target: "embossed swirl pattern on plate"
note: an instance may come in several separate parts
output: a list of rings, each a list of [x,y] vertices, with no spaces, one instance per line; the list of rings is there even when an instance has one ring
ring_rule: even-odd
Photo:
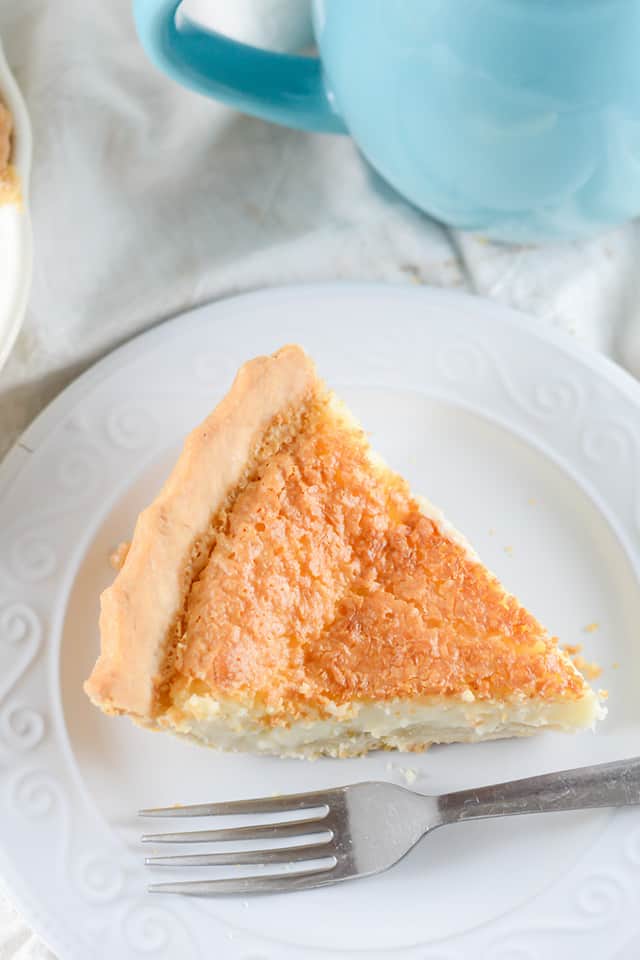
[[[110,411],[106,420],[106,434],[113,445],[127,451],[138,451],[149,448],[154,444],[156,433],[156,422],[150,410],[138,405],[130,405],[126,404]]]
[[[56,552],[52,544],[43,537],[42,533],[31,530],[27,530],[16,535],[9,548],[9,572],[15,579],[33,584],[51,577],[56,571],[58,564]]]
[[[640,533],[640,440],[637,430],[627,423],[613,420],[600,421],[595,420],[585,425],[581,434],[583,452],[587,460],[607,471],[625,471],[624,475],[618,472],[618,476],[623,476],[631,498],[634,523],[637,532]]]
[[[606,872],[602,871],[588,876],[582,880],[580,888],[576,891],[575,900],[575,905],[582,918],[591,926],[601,925],[608,922],[623,909],[624,905],[630,901],[630,890],[621,872]]]
[[[37,656],[40,649],[42,637],[42,625],[35,611],[25,604],[13,603],[0,608],[0,702],[4,699]]]
[[[495,352],[480,344],[466,341],[459,343],[447,343],[438,350],[435,364],[445,378],[455,384],[481,383],[495,377],[508,396],[524,412],[537,419],[549,420],[560,417],[576,420],[582,415],[586,401],[584,387],[577,379],[557,378],[518,383],[513,375],[508,373]]]
[[[62,787],[58,780],[44,769],[36,768],[31,768],[19,773],[12,781],[9,788],[9,795],[8,810],[15,816],[33,820],[41,819],[55,813],[66,823],[68,823],[68,803]]]
[[[6,547],[0,556],[0,565],[13,580],[19,583],[36,584],[54,577],[60,568],[64,552],[57,540],[55,529],[65,517],[82,518],[82,510],[98,498],[104,486],[105,474],[103,458],[99,447],[79,440],[77,426],[71,433],[72,443],[46,468],[47,484],[46,496],[31,505],[31,509],[25,516],[12,514],[3,527],[3,540]]]
[[[202,953],[187,925],[174,913],[164,907],[150,905],[148,901],[139,900],[126,910],[121,921],[125,941],[134,950],[145,955],[151,955],[162,952],[165,956],[175,957],[186,956],[186,948],[190,947],[189,958],[201,957]]]
[[[114,859],[112,854],[104,852],[98,853],[82,854],[74,865],[73,872],[76,886],[83,898],[93,903],[108,903],[118,898],[122,893],[125,883],[125,873],[123,867]]]
[[[21,752],[25,752],[34,748],[42,741],[45,733],[45,719],[43,714],[31,707],[17,704],[8,704],[0,714],[0,737],[9,748]]]

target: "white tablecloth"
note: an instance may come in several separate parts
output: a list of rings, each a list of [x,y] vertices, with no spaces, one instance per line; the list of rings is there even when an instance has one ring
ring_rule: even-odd
[[[476,291],[527,310],[535,323],[559,326],[640,374],[639,227],[634,223],[592,241],[546,249],[497,247],[480,238],[453,234],[410,207],[380,181],[347,138],[297,133],[242,116],[182,89],[155,71],[139,50],[127,0],[92,3],[81,0],[0,0],[0,34],[30,110],[35,140],[32,199],[35,240],[35,266],[29,310],[13,354],[0,376],[0,456],[44,405],[91,362],[136,333],[193,305],[248,289],[296,281],[354,279],[445,285]],[[307,34],[304,0],[196,0],[240,30],[251,6],[258,8],[250,38],[296,44]],[[30,960],[51,956],[0,894],[0,960]]]

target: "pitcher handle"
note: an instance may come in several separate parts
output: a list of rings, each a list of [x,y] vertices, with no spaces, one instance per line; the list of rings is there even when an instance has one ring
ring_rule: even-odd
[[[317,58],[290,55],[265,51],[230,39],[218,33],[204,29],[185,18],[177,19],[181,0],[134,0],[133,8],[136,27],[142,44],[150,59],[170,76],[190,88],[224,102],[243,112],[277,123],[300,129],[336,133],[346,133],[344,123],[331,102],[323,81],[321,61]]]

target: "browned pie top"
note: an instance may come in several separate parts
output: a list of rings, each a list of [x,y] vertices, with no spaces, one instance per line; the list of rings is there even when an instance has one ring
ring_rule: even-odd
[[[445,696],[579,698],[588,690],[581,676],[544,630],[452,534],[411,496],[406,482],[373,461],[366,438],[326,390],[307,355],[297,346],[245,363],[225,399],[189,437],[172,473],[154,501],[141,513],[121,571],[101,599],[101,654],[85,687],[92,700],[108,712],[126,712],[150,722],[171,705],[171,693],[206,692],[265,707],[274,723],[354,700],[389,700],[399,697]]]
[[[466,549],[443,534],[412,497],[404,480],[371,464],[365,437],[335,415],[325,398],[313,403],[302,430],[260,467],[224,515],[211,557],[189,593],[183,622],[184,646],[177,666],[182,678],[203,682],[214,694],[254,698],[270,707],[274,719],[331,701],[340,704],[357,699],[385,700],[471,692],[479,698],[582,696],[585,684],[541,626]]]

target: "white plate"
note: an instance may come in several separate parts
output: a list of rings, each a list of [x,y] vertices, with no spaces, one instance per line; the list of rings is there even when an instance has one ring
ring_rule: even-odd
[[[640,925],[640,811],[592,812],[470,824],[451,828],[422,843],[401,865],[379,878],[286,897],[201,901],[147,896],[135,810],[141,806],[302,790],[368,778],[390,778],[404,784],[406,769],[417,771],[416,789],[436,792],[635,754],[639,749],[640,388],[625,373],[567,338],[533,330],[533,321],[495,305],[449,292],[389,287],[300,287],[241,297],[197,310],[134,341],[92,369],[43,413],[3,464],[0,480],[0,868],[33,924],[63,958],[149,957],[260,960],[347,958],[359,954],[415,960],[533,960],[562,954],[564,960],[637,956]],[[386,459],[447,511],[500,576],[566,642],[578,642],[605,667],[601,683],[610,690],[610,714],[598,733],[435,749],[422,756],[383,754],[355,760],[307,762],[221,755],[102,716],[80,690],[96,654],[98,593],[113,577],[106,558],[161,482],[185,434],[223,394],[242,360],[299,340],[363,421]]]
[[[12,113],[14,121],[13,155],[12,160],[18,171],[21,183],[22,204],[0,204],[0,369],[6,360],[19,332],[26,307],[31,278],[32,263],[31,232],[28,202],[29,181],[31,164],[31,131],[25,104],[9,68],[0,41],[0,99],[4,101]]]

